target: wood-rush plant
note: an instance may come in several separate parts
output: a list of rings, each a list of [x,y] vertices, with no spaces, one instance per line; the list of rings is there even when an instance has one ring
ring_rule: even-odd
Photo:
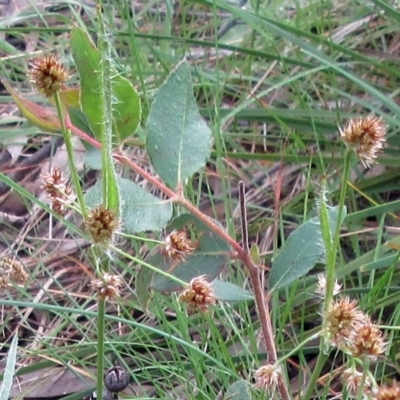
[[[87,238],[91,242],[94,276],[91,286],[98,299],[98,328],[97,397],[102,398],[104,392],[105,324],[105,301],[118,301],[119,292],[124,283],[121,277],[112,273],[111,262],[121,254],[142,265],[136,277],[136,294],[144,310],[151,300],[152,292],[180,292],[179,299],[188,306],[188,311],[205,313],[227,296],[231,300],[255,300],[268,359],[254,374],[255,387],[270,393],[277,392],[283,400],[291,399],[284,359],[278,359],[268,303],[273,293],[303,276],[317,263],[325,262],[327,266],[326,277],[319,280],[318,295],[323,299],[321,339],[321,355],[303,399],[311,398],[321,370],[332,346],[364,360],[381,355],[385,348],[381,332],[357,307],[357,303],[348,298],[334,299],[340,288],[335,283],[335,269],[339,240],[340,227],[346,212],[344,204],[347,184],[343,185],[338,208],[328,207],[323,188],[318,207],[318,216],[301,225],[288,239],[283,249],[274,259],[269,280],[270,291],[266,295],[261,278],[263,271],[249,245],[244,184],[240,184],[241,225],[242,243],[229,236],[221,224],[205,215],[184,197],[184,186],[188,179],[206,164],[212,149],[212,133],[199,113],[193,93],[190,65],[185,60],[174,69],[155,95],[146,123],[146,148],[155,174],[147,172],[127,156],[123,149],[124,140],[136,132],[141,118],[140,98],[131,83],[118,73],[112,62],[110,44],[99,12],[99,31],[97,47],[93,44],[88,34],[78,27],[71,31],[71,50],[80,78],[80,87],[67,87],[68,74],[57,56],[48,55],[33,61],[30,74],[31,81],[41,93],[53,100],[57,110],[56,114],[19,96],[7,82],[3,82],[28,120],[45,131],[62,132],[68,153],[72,185],[76,194],[77,202],[69,184],[59,171],[54,171],[47,177],[43,187],[49,195],[55,215],[64,213],[66,206],[81,212]],[[363,163],[368,166],[375,160],[376,152],[382,148],[385,127],[380,119],[369,117],[341,130],[341,137],[349,146],[343,182],[347,182],[351,149],[355,148]],[[72,134],[101,153],[101,180],[83,194],[75,165]],[[164,240],[144,261],[124,253],[118,247],[118,235],[165,230]],[[239,260],[247,270],[252,284],[252,293],[215,279],[230,260]],[[365,360],[362,376],[352,364],[347,371],[349,391],[362,395],[363,385],[372,393],[372,385]],[[153,195],[131,181],[118,176],[115,168],[116,162],[128,166],[162,194],[163,199]],[[250,393],[245,389],[242,400],[250,399]],[[172,218],[173,206],[178,216]]]

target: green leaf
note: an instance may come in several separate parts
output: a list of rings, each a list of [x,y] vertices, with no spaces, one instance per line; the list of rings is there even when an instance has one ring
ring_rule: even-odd
[[[147,310],[153,294],[150,288],[151,283],[154,275],[153,271],[145,266],[141,266],[136,276],[135,285],[135,292],[139,303],[142,307],[142,310]]]
[[[150,110],[147,122],[147,138],[146,147],[153,166],[158,175],[169,187],[174,188],[204,166],[211,153],[212,136],[209,128],[200,115],[193,93],[193,88],[190,67],[187,62],[182,62],[168,77],[156,94]]]
[[[101,74],[102,68],[101,54],[84,31],[78,28],[73,28],[71,35],[71,46],[73,57],[80,75],[81,85],[80,101],[81,107],[87,118],[95,137],[99,140],[101,139],[101,109],[100,105],[104,103],[103,82]],[[113,106],[112,110],[113,118],[113,134],[114,138],[113,143],[118,144],[129,136],[135,132],[140,122],[141,112],[140,98],[136,90],[128,80],[120,75],[114,70],[112,70],[111,86]]]
[[[183,229],[190,231],[192,238],[197,244],[197,248],[192,254],[187,256],[184,260],[178,261],[171,259],[160,251],[156,252],[149,257],[146,262],[171,275],[183,281],[188,282],[197,276],[206,275],[207,280],[211,281],[215,279],[222,270],[229,258],[230,246],[199,220],[190,214],[183,214],[172,221],[167,230],[168,231],[175,229]],[[154,278],[151,285],[152,289],[162,292],[169,292],[181,289],[181,286],[174,281],[160,274],[154,274]]]
[[[81,86],[80,99],[81,108],[86,116],[92,131],[97,139],[101,139],[102,119],[101,111],[102,107],[100,107],[104,102],[104,95],[102,92],[102,78],[100,73],[101,69],[101,55],[87,34],[79,28],[73,27],[71,34],[70,42],[73,57],[79,73]]]
[[[125,78],[119,75],[115,75],[112,80],[112,92],[114,100],[113,111],[113,116],[114,134],[117,139],[117,143],[120,143],[134,133],[139,126],[141,115],[141,105],[139,96],[137,92],[130,82]]]
[[[3,377],[3,381],[0,390],[0,400],[8,400],[10,393],[14,376],[15,370],[17,352],[18,340],[18,335],[17,331],[14,335],[11,345],[9,349],[5,371]]]
[[[102,166],[102,159],[101,150],[93,147],[85,142],[83,142],[86,151],[85,152],[85,156],[84,160],[86,165],[90,168],[96,170],[101,170]]]
[[[73,125],[89,135],[89,136],[93,137],[93,132],[92,132],[90,127],[86,116],[79,108],[73,107],[69,107],[68,111],[69,115],[70,118]]]
[[[171,217],[172,213],[172,206],[170,202],[157,198],[129,180],[121,178],[117,178],[117,183],[119,187],[121,202],[121,218],[123,231],[127,233],[138,233],[148,230],[155,231],[163,229],[167,224]],[[86,203],[88,207],[93,207],[102,203],[102,183],[99,181],[87,191],[85,198]]]
[[[251,396],[249,386],[249,382],[245,380],[241,380],[234,383],[230,386],[228,388],[223,399],[224,400],[251,400]]]
[[[45,132],[59,132],[61,128],[60,122],[57,116],[52,112],[47,109],[36,104],[19,96],[13,89],[9,83],[5,80],[1,78],[1,82],[12,96],[14,101],[19,109],[22,115],[33,125]]]
[[[218,280],[214,280],[211,284],[215,294],[218,299],[224,301],[243,301],[254,300],[254,297],[252,293],[237,286],[231,283]]]
[[[280,252],[273,261],[269,282],[271,289],[278,289],[288,285],[308,273],[314,267],[317,262],[320,262],[325,253],[319,217],[314,217],[301,225],[290,235]],[[328,207],[329,227],[332,237],[335,232],[338,213],[338,207]],[[344,212],[343,219],[347,213]]]

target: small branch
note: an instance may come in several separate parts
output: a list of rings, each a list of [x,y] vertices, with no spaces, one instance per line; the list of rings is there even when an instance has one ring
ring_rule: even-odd
[[[243,255],[242,260],[246,267],[249,273],[257,306],[258,314],[264,338],[269,363],[273,364],[277,364],[277,355],[270,313],[268,303],[265,298],[265,293],[260,276],[260,267],[254,263],[249,250],[248,231],[248,226],[247,211],[245,195],[245,186],[243,181],[239,181],[239,198],[241,214],[242,241],[243,245]],[[278,389],[283,400],[290,400],[291,398],[282,375],[279,375]]]
[[[208,227],[228,243],[238,254],[239,258],[243,258],[244,254],[245,254],[241,246],[225,232],[225,230],[206,216],[182,196],[177,195],[174,191],[170,189],[155,177],[144,170],[130,159],[120,150],[114,154],[115,158],[131,168],[147,181],[166,195],[174,202],[181,205],[183,207],[193,215],[197,217]]]
[[[243,181],[239,181],[239,199],[241,215],[242,245],[245,252],[249,253],[248,229],[247,209],[246,205],[245,192],[245,186]]]

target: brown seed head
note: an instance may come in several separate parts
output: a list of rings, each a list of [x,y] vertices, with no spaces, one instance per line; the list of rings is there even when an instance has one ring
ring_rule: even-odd
[[[373,115],[368,115],[370,116],[357,118],[349,121],[347,125],[343,129],[339,128],[341,138],[347,146],[355,151],[363,165],[369,168],[375,161],[378,152],[380,152],[384,146],[387,126],[381,117],[377,117]]]
[[[0,278],[0,289],[4,289],[8,287],[9,283],[8,277],[5,275],[1,275]]]
[[[179,300],[187,304],[190,311],[199,310],[205,312],[210,306],[215,304],[216,300],[213,289],[210,283],[205,279],[205,275],[203,275],[192,279],[189,284],[189,287],[180,294]]]
[[[258,388],[268,392],[268,393],[272,393],[275,391],[278,384],[281,378],[282,374],[280,366],[276,364],[268,364],[261,367],[256,371],[254,375],[255,379],[255,386]]]
[[[178,261],[183,261],[185,258],[185,256],[191,254],[195,249],[193,243],[188,237],[186,232],[182,230],[178,231],[179,230],[174,230],[170,233],[169,233],[165,240],[164,254],[173,260]]]
[[[122,285],[122,280],[120,276],[107,273],[104,273],[103,277],[99,279],[95,279],[90,283],[91,288],[97,292],[99,298],[107,300],[108,299],[113,299],[119,296],[119,289]]]
[[[62,86],[69,78],[68,74],[65,69],[60,60],[56,55],[51,54],[32,60],[30,67],[30,80],[39,92],[44,93],[46,97],[51,97],[62,88]]]
[[[75,197],[74,192],[71,186],[68,181],[64,176],[60,168],[54,168],[51,173],[41,175],[43,183],[42,188],[47,194],[51,204],[52,208],[57,214],[61,215],[65,215],[68,205],[74,201]]]
[[[113,242],[115,233],[120,227],[120,223],[116,216],[114,211],[110,209],[104,208],[103,206],[99,206],[91,210],[85,223],[88,231],[92,238],[94,243],[99,244],[107,244]]]
[[[15,283],[20,285],[24,285],[26,283],[28,276],[22,264],[18,260],[9,258],[10,257],[4,257],[1,261],[1,268],[3,272],[3,276],[7,278],[7,284],[9,279],[10,280]]]
[[[363,357],[363,356],[375,358],[380,355],[384,353],[386,345],[383,339],[382,331],[368,319],[363,324],[359,324],[352,330],[348,340],[348,348],[351,354],[355,357]]]
[[[400,398],[400,383],[394,381],[393,385],[389,386],[385,385],[380,387],[375,391],[374,396],[374,400],[399,400]]]
[[[372,382],[368,376],[363,379],[363,373],[359,372],[354,368],[349,368],[344,370],[342,376],[342,380],[347,390],[349,396],[353,397],[357,397],[358,393],[362,384],[362,391],[366,396],[370,396],[372,389]]]
[[[343,297],[332,303],[326,317],[327,323],[327,328],[331,343],[339,348],[346,347],[348,339],[355,328],[357,326],[363,323],[368,317],[358,309],[358,304],[356,300],[351,300],[347,297]]]

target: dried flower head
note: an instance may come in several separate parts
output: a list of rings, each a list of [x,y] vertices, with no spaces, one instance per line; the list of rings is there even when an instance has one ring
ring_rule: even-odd
[[[368,319],[365,319],[364,323],[356,325],[354,329],[351,331],[348,342],[348,348],[351,354],[355,357],[362,357],[364,356],[374,358],[384,353],[386,345],[383,339],[383,335],[381,330]]]
[[[381,117],[377,117],[373,115],[369,115],[366,117],[360,117],[349,121],[348,123],[343,129],[339,128],[341,138],[346,145],[348,147],[354,150],[360,159],[360,160],[364,166],[369,168],[375,161],[378,152],[380,152],[384,146],[387,126]]]
[[[70,204],[74,201],[75,197],[74,191],[68,181],[63,175],[61,169],[56,167],[52,171],[51,173],[41,175],[43,182],[42,188],[47,194],[52,208],[57,214],[61,215],[65,215],[67,209]]]
[[[44,93],[46,97],[51,97],[62,88],[62,86],[69,78],[68,74],[65,69],[60,60],[56,55],[51,54],[32,60],[30,67],[30,80],[40,93]]]
[[[201,275],[203,276],[196,277],[191,280],[189,284],[189,287],[182,292],[179,297],[179,300],[187,304],[190,311],[199,310],[203,312],[207,310],[210,306],[215,304],[216,298],[212,287],[210,283],[205,279],[205,275]]]
[[[182,230],[178,231],[179,230],[174,230],[168,234],[165,240],[164,254],[173,260],[179,261],[183,261],[185,258],[185,256],[191,254],[195,249],[193,242],[189,239],[186,232]]]
[[[368,317],[358,309],[358,304],[356,300],[352,300],[347,297],[343,297],[332,303],[326,316],[327,325],[327,329],[331,343],[337,347],[342,348],[347,346],[347,342],[352,333],[358,325],[362,324]]]
[[[324,298],[326,294],[326,276],[323,274],[318,274],[317,279],[318,277],[318,282],[315,290],[316,294],[322,298]],[[333,294],[334,296],[340,293],[340,291],[342,287],[341,283],[340,285],[335,279],[333,290]]]
[[[4,289],[8,287],[9,283],[8,277],[5,275],[0,275],[0,289]]]
[[[389,386],[385,385],[378,388],[374,393],[374,400],[396,400],[400,399],[400,383],[394,381],[393,385]]]
[[[95,279],[90,283],[91,288],[97,292],[99,298],[104,299],[113,299],[119,296],[119,289],[122,285],[123,282],[121,277],[117,275],[113,275],[109,273],[104,273],[101,279]]]
[[[23,266],[18,260],[9,258],[10,257],[4,257],[1,261],[1,269],[3,280],[3,285],[6,281],[7,285],[9,281],[13,282],[20,285],[24,285],[27,281],[28,275]]]
[[[98,206],[90,211],[85,224],[89,233],[92,238],[94,243],[101,244],[107,244],[113,242],[115,234],[120,227],[120,223],[114,211],[106,208],[102,206]]]
[[[268,364],[261,367],[256,371],[254,375],[255,379],[255,385],[256,387],[265,391],[269,393],[273,393],[276,389],[277,385],[278,385],[282,375],[282,372],[280,366],[276,364]]]
[[[370,396],[372,391],[372,382],[368,376],[364,377],[362,373],[358,371],[354,368],[349,368],[344,370],[342,375],[342,379],[343,383],[347,390],[349,396],[357,398],[359,392],[361,386],[362,388],[363,395]]]

